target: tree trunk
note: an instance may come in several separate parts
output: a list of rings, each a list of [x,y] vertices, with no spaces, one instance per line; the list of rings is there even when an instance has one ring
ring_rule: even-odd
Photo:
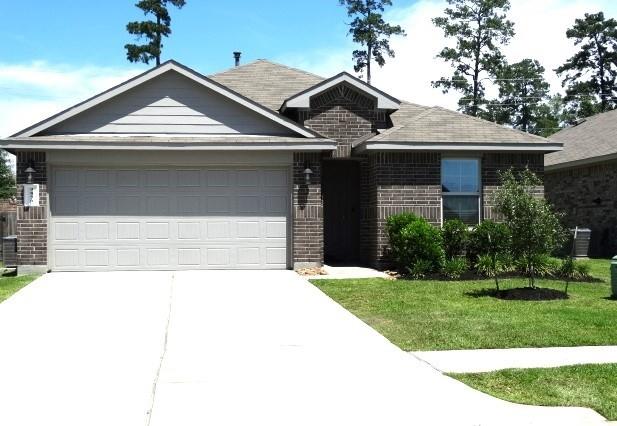
[[[155,56],[156,62],[156,66],[160,66],[161,43],[161,36],[160,27],[161,21],[160,16],[157,15],[157,22],[156,41],[156,45],[157,51]]]
[[[473,91],[473,95],[471,113],[472,116],[476,117],[478,113],[479,93],[479,85],[480,63],[480,57],[482,48],[481,44],[482,28],[482,18],[479,10],[476,22],[478,26],[474,56],[474,62]]]
[[[594,39],[598,53],[598,63],[599,69],[598,71],[600,95],[601,107],[601,112],[605,112],[607,107],[606,93],[605,90],[606,83],[604,78],[605,76],[605,59],[602,47],[596,34]]]
[[[367,84],[371,86],[371,70],[372,50],[372,45],[370,44],[368,45],[367,54]]]

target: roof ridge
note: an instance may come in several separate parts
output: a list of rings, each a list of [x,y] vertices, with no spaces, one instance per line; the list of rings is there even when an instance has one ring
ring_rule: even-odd
[[[325,79],[324,77],[304,70],[276,62],[266,59],[257,59],[246,63],[225,69],[225,70],[211,74],[209,76],[217,76],[231,72],[243,68],[259,63],[265,63],[273,65],[304,74],[313,77],[321,79]]]
[[[544,142],[548,142],[548,139],[534,134],[515,129],[487,120],[477,117],[469,115],[454,111],[439,106],[435,106],[431,109],[437,109],[446,112],[450,114],[455,114],[459,116],[465,117],[484,124],[489,124],[495,127],[509,131],[518,134],[523,134],[540,140]]]

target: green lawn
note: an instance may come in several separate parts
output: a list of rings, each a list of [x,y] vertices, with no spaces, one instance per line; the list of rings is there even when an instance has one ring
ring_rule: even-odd
[[[544,369],[504,370],[495,372],[478,374],[455,374],[451,376],[481,391],[502,399],[523,404],[550,406],[575,406],[592,408],[610,420],[617,420],[617,364],[604,364],[602,365],[586,365]]]
[[[29,275],[23,276],[0,276],[0,302],[2,302],[11,296],[19,290],[37,278],[37,276]]]
[[[589,260],[592,266],[592,275],[604,281],[597,283],[575,283],[570,286],[570,299],[549,301],[509,301],[486,297],[473,297],[470,293],[493,287],[494,283],[490,280],[450,282],[438,281],[391,281],[380,279],[356,280],[332,280],[314,281],[315,285],[331,297],[404,350],[430,350],[597,345],[617,345],[617,328],[614,323],[617,316],[617,301],[610,300],[609,269],[610,262],[606,260]],[[504,279],[501,284],[504,289],[526,286],[526,279]],[[537,286],[562,290],[564,282],[552,280],[538,280]]]

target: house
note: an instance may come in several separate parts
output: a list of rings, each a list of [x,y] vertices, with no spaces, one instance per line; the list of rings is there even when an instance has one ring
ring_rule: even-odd
[[[571,227],[577,226],[591,229],[590,256],[608,257],[617,254],[617,110],[612,110],[586,119],[577,125],[562,130],[551,137],[551,141],[560,142],[564,145],[563,151],[547,155],[545,160],[546,178],[546,196],[558,210],[564,212],[566,224]]]
[[[499,169],[529,167],[542,175],[544,154],[561,149],[561,144],[437,107],[431,108],[404,102],[344,72],[328,79],[262,59],[207,77],[172,60],[1,141],[0,146],[17,155],[19,264],[23,270],[82,271],[145,269],[290,268],[335,263],[382,265],[388,262],[385,220],[392,214],[407,211],[418,213],[437,226],[446,218],[460,218],[470,225],[493,215],[491,194],[497,189]],[[30,178],[39,188],[39,206],[24,206],[23,188]]]

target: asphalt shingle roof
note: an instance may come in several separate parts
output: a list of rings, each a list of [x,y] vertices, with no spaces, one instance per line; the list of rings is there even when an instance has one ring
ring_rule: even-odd
[[[550,141],[560,142],[564,144],[563,151],[550,154],[545,157],[545,165],[550,166],[583,160],[590,160],[595,158],[613,154],[617,154],[617,110],[611,111],[587,118],[583,123],[562,130],[550,137]]]
[[[213,80],[272,110],[278,111],[286,99],[323,81],[324,78],[311,73],[262,59],[209,76]]]
[[[440,107],[424,107],[417,105],[405,103],[403,108],[392,115],[393,127],[371,138],[370,142],[417,142],[440,143],[547,143],[546,139],[477,118],[469,116]]]
[[[394,127],[368,139],[371,142],[411,142],[446,143],[547,143],[546,139],[439,107],[428,107],[402,101],[401,108],[390,116]],[[297,69],[264,60],[257,61],[209,76],[213,80],[277,112],[285,100],[324,81],[322,77]],[[362,143],[364,139],[355,142]]]

